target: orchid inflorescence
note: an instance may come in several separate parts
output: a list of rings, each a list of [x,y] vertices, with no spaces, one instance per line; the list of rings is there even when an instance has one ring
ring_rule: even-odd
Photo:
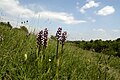
[[[57,80],[58,80],[59,76],[59,70],[60,66],[59,68],[60,65],[60,61],[59,63],[61,55],[62,54],[64,50],[63,46],[64,48],[64,44],[66,40],[67,36],[67,32],[66,31],[62,33],[62,29],[63,28],[59,27],[56,33],[57,44],[56,49],[56,72]],[[38,57],[39,58],[40,56],[41,60],[41,64],[43,60],[44,62],[45,57],[45,53],[44,55],[45,52],[45,48],[46,49],[48,42],[47,44],[48,38],[48,30],[46,27],[45,29],[40,31],[38,34],[37,38],[38,50],[37,48],[38,52],[37,58]],[[60,42],[62,44],[61,49],[61,53],[59,52],[59,46]],[[49,62],[51,62],[51,59],[49,59]],[[39,65],[39,60],[38,63]]]
[[[60,43],[64,45],[65,42],[67,37],[67,32],[65,32],[67,31],[63,32],[61,38],[60,39]]]
[[[44,33],[42,29],[38,34],[37,39],[37,44],[39,45],[43,45],[46,49],[47,45],[48,35],[48,31],[46,27],[44,30]]]
[[[56,33],[56,36],[57,40],[60,40],[61,35],[62,31],[62,28],[59,27]]]
[[[43,30],[42,30],[38,33],[37,38],[37,43],[38,45],[42,45],[43,43]]]
[[[48,34],[48,32],[47,28],[45,28],[43,36],[43,46],[46,47],[47,47]]]
[[[60,57],[62,56],[60,56],[63,52],[63,47],[67,37],[67,32],[66,31],[62,33],[62,28],[59,27],[56,33],[57,44],[56,51],[56,59],[57,65],[56,72],[57,80],[58,80],[59,76],[59,70],[60,66],[59,68],[60,65],[59,60],[60,62]],[[59,49],[58,51],[59,47],[59,43],[61,43],[62,44],[61,53],[59,53]]]
[[[56,33],[56,38],[59,42],[60,40],[60,43],[64,45],[64,43],[66,40],[67,36],[67,32],[66,31],[62,33],[62,28],[59,27]]]

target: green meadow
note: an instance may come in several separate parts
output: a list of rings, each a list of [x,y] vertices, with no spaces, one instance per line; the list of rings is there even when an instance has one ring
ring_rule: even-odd
[[[9,25],[5,24],[0,24],[0,80],[120,80],[120,58],[115,56],[102,54],[86,50],[84,50],[81,48],[76,46],[72,43],[66,42],[63,48],[63,52],[61,52],[62,48],[61,44],[60,43],[58,48],[59,58],[59,67],[58,69],[56,58],[56,51],[57,41],[53,39],[49,38],[48,40],[48,44],[46,48],[41,48],[40,55],[42,54],[43,56],[44,57],[38,56],[38,50],[36,37],[38,36],[34,33],[35,32],[29,33],[24,29],[20,28],[13,28]],[[55,71],[58,70],[57,72]]]

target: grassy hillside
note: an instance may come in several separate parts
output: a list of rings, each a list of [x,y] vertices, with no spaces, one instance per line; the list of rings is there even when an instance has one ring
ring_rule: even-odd
[[[20,29],[12,28],[12,29],[6,25],[0,25],[0,80],[56,80],[56,64],[55,60],[56,52],[56,41],[52,40],[49,40],[49,43],[47,48],[43,52],[45,56],[42,63],[40,62],[40,58],[37,58],[36,54],[37,52],[36,35],[32,34],[30,34],[28,35],[24,30]],[[64,47],[64,51],[61,55],[60,59],[59,74],[59,80],[120,80],[120,58],[92,52],[84,50],[81,49],[69,43],[66,43]],[[61,46],[59,46],[59,54],[61,51],[60,52]],[[26,59],[25,55],[26,53],[27,57]]]

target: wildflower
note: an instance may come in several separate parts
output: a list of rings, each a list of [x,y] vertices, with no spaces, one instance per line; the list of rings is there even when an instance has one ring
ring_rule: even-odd
[[[45,28],[43,36],[43,46],[46,47],[47,47],[48,34],[48,32],[47,28]]]
[[[58,50],[59,48],[59,43],[63,44],[62,45],[61,53],[63,53],[63,49],[64,43],[67,37],[67,32],[63,32],[62,34],[62,28],[59,27],[56,34],[57,42],[56,53],[56,57],[57,67],[56,71],[57,79],[58,80],[59,74],[59,65],[60,61],[59,63],[60,59],[60,55],[61,55]]]
[[[49,59],[49,62],[51,62],[51,59]]]
[[[63,46],[67,37],[67,32],[65,32],[67,31],[63,32],[61,38],[60,37],[60,42]]]
[[[25,54],[24,56],[25,58],[25,62],[27,59],[27,54]]]
[[[38,45],[42,45],[43,41],[43,30],[41,30],[38,35],[37,38],[37,43]]]
[[[59,43],[60,37],[61,39],[62,28],[59,27],[56,33],[57,44],[56,55],[56,60],[58,57],[58,53]]]
[[[57,31],[56,36],[57,40],[59,40],[61,36],[62,30],[63,29],[59,27]]]

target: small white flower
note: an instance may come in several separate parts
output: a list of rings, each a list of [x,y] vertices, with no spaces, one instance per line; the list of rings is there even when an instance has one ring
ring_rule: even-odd
[[[27,60],[27,54],[23,55],[25,56],[25,60]]]
[[[49,62],[51,62],[51,59],[49,59]]]
[[[0,35],[0,41],[3,41],[4,40],[2,35]]]

